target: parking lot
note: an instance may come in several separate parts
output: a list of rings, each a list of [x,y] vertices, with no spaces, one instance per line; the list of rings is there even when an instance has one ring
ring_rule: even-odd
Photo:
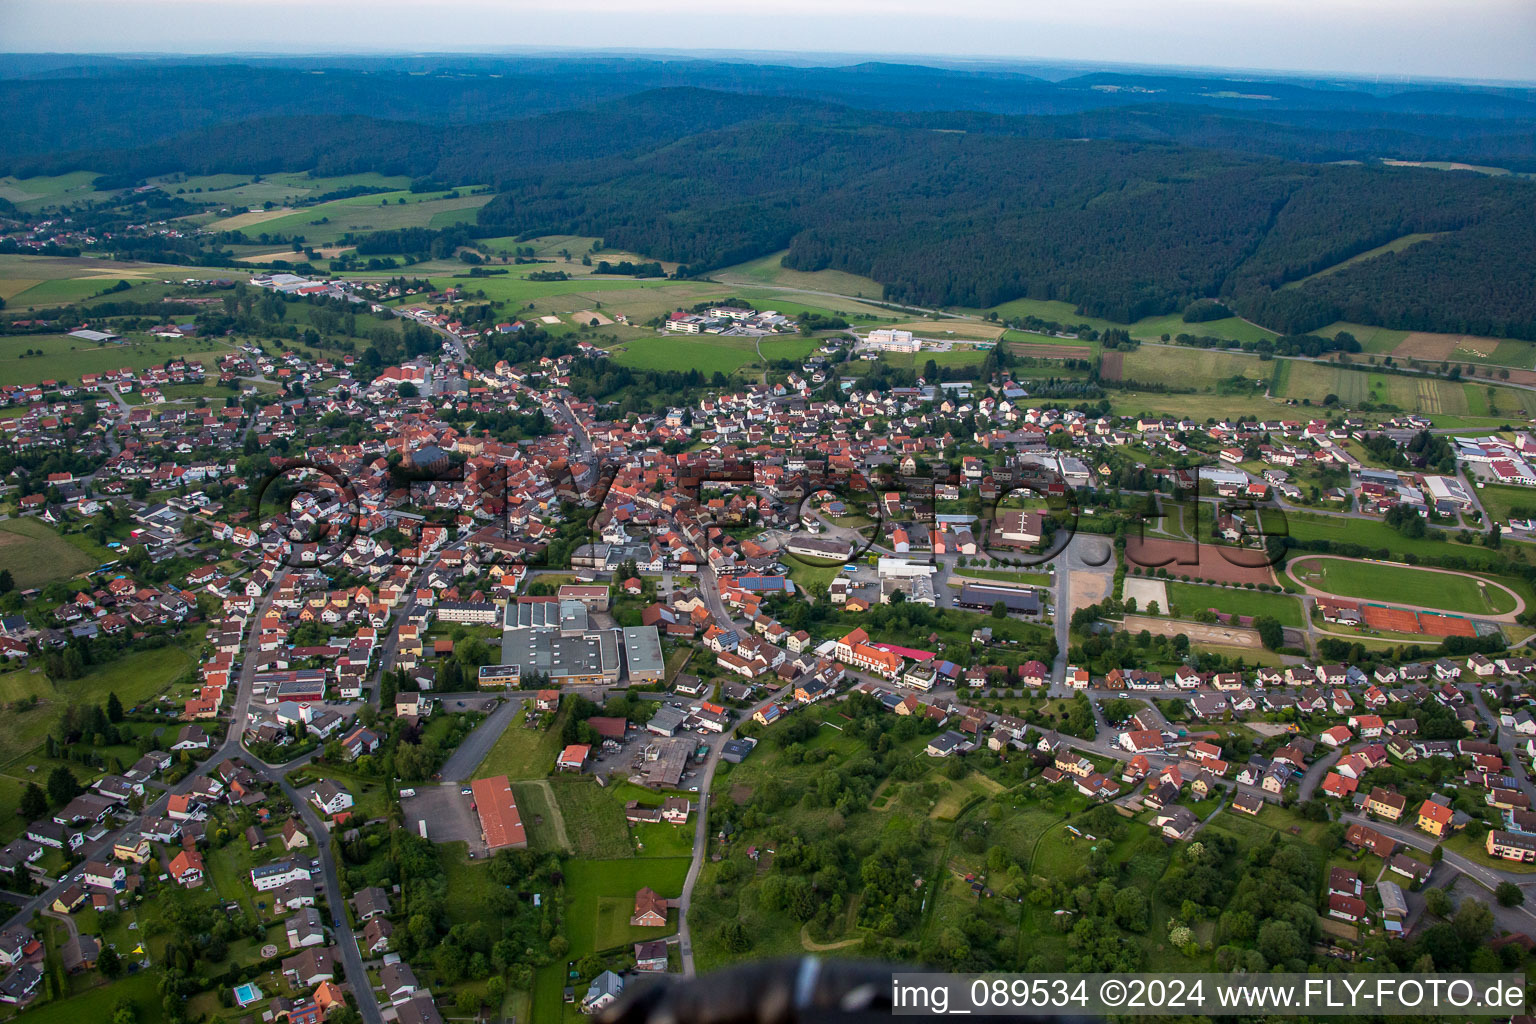
[[[436,843],[463,841],[467,843],[471,856],[485,856],[488,849],[481,836],[478,816],[471,810],[472,796],[460,791],[469,787],[454,783],[437,786],[417,785],[412,796],[402,796],[401,803],[407,828],[420,835],[420,823],[426,821],[428,839]]]

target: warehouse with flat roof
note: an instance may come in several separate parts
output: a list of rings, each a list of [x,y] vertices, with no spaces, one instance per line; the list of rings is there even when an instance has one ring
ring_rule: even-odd
[[[651,683],[661,681],[666,667],[656,626],[624,627],[622,631],[625,654],[626,674],[630,683]]]

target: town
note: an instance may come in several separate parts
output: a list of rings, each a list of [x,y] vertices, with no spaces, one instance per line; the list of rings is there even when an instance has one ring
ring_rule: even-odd
[[[939,108],[881,63],[860,71],[893,105],[873,112],[849,70],[721,64],[764,92],[730,91],[689,62],[468,58],[435,64],[232,65],[262,86],[198,60],[110,69],[150,95],[88,147],[65,118],[0,159],[0,678],[0,1021],[571,1024],[758,962],[911,964],[955,974],[1536,974],[1536,354],[1516,286],[1468,280],[1525,246],[1531,183],[1522,167],[1369,150],[1390,132],[1325,89],[1273,83],[1302,106],[1269,123],[1256,82],[1105,74],[1028,85],[1087,127],[988,111],[1022,84],[934,68]],[[1432,100],[1481,125],[1458,90],[1394,90],[1406,125]],[[1137,135],[1163,89],[1209,120]],[[1295,139],[1302,116],[1342,124],[1325,158]],[[205,91],[220,121],[155,126]],[[62,63],[36,80],[86,90],[98,79]],[[516,119],[481,123],[480,104],[514,104]],[[1120,197],[1154,196],[1155,218]]]

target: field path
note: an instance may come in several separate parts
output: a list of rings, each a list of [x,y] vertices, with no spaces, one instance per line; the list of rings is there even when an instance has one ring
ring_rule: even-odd
[[[569,840],[562,813],[555,795],[547,779],[529,780],[525,784],[539,788],[544,794],[550,810],[550,818],[558,839],[560,847],[565,850],[570,851],[574,849]]]
[[[1349,597],[1313,587],[1296,577],[1293,567],[1307,562],[1328,559],[1344,562],[1362,562],[1337,555],[1316,554],[1292,559],[1286,564],[1285,571],[1287,576],[1310,596],[1339,600],[1353,600],[1426,611],[1437,612],[1458,616],[1471,616],[1497,622],[1514,623],[1525,610],[1526,603],[1521,595],[1506,585],[1463,571],[1403,563],[1374,560],[1365,560],[1369,563],[1470,578],[1506,593],[1515,601],[1515,607],[1506,613],[1471,613],[1459,610],[1436,608],[1432,606],[1408,605],[1377,598]]]
[[[801,927],[800,940],[803,947],[812,952],[817,952],[833,950],[858,944],[862,941],[862,937],[854,937],[830,943],[818,943],[810,938],[808,932],[809,922]]]

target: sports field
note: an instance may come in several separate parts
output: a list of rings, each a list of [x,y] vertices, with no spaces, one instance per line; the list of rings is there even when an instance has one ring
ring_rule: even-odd
[[[1287,572],[1298,581],[1315,589],[1345,597],[1351,597],[1474,614],[1503,614],[1513,611],[1517,605],[1516,596],[1498,584],[1480,580],[1476,577],[1457,573],[1439,572],[1393,564],[1329,557],[1311,556],[1293,559],[1287,567]]]
[[[1263,551],[1145,537],[1127,537],[1125,556],[1128,563],[1148,569],[1164,569],[1174,578],[1186,576],[1226,583],[1272,583],[1273,579]]]
[[[1178,582],[1167,582],[1166,587],[1171,613],[1185,618],[1207,608],[1238,616],[1271,616],[1284,625],[1300,628],[1304,625],[1301,603],[1294,597],[1287,595],[1222,587],[1214,587]]]

